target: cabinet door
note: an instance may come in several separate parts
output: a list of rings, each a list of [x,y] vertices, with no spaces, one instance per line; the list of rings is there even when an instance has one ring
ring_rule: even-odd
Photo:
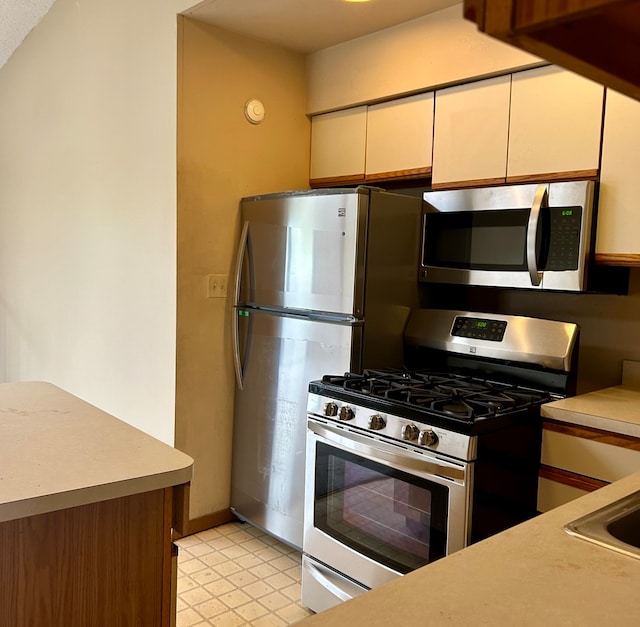
[[[596,259],[600,262],[628,265],[640,265],[640,211],[638,211],[638,199],[640,195],[640,178],[637,173],[640,160],[640,102],[611,90],[607,90],[604,126],[596,249]]]
[[[430,177],[432,158],[434,93],[430,92],[369,106],[367,113],[367,130],[365,176],[367,182],[393,178]]]
[[[507,180],[511,182],[531,180],[546,180],[596,178],[598,173],[604,92],[603,86],[552,65],[513,74],[512,81]]]
[[[314,116],[311,122],[311,152],[310,183],[313,188],[328,185],[359,183],[364,182],[367,115],[367,106],[362,106]]]
[[[540,477],[538,492],[538,509],[543,512],[548,510],[635,472],[640,468],[640,438],[603,431],[593,428],[545,421],[543,426]]]
[[[440,188],[505,183],[508,135],[510,91],[511,76],[502,76],[436,91],[435,98],[434,146],[432,184],[434,189]]]
[[[537,506],[539,511],[543,513],[567,503],[589,493],[589,491],[579,487],[541,476],[539,479],[538,490],[538,497]]]

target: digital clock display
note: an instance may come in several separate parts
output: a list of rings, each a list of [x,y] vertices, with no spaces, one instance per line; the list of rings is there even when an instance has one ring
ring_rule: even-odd
[[[455,336],[476,340],[502,342],[507,326],[507,321],[491,319],[486,319],[458,316],[455,320],[451,333]]]
[[[571,209],[563,209],[561,215],[564,216],[573,216],[573,210]]]

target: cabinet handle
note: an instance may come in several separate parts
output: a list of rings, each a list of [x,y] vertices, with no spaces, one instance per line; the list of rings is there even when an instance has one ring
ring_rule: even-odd
[[[542,279],[543,273],[538,271],[536,255],[536,241],[541,209],[548,206],[548,195],[546,186],[539,186],[535,194],[531,209],[527,230],[527,264],[532,286],[539,286]]]

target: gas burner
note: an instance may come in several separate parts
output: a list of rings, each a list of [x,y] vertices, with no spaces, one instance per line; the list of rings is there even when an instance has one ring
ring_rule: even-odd
[[[425,370],[411,371],[398,369],[378,370],[369,369],[360,374],[328,375],[322,378],[322,384],[340,389],[347,394],[356,394],[410,407],[417,411],[471,423],[478,420],[500,415],[523,408],[536,406],[551,399],[550,395],[544,391],[531,390],[504,382],[487,380],[454,372],[431,371]]]
[[[460,398],[452,398],[454,397],[432,403],[430,408],[434,411],[449,417],[470,422],[478,417],[473,407]]]
[[[429,407],[434,401],[450,398],[450,394],[444,393],[437,390],[428,388],[408,385],[403,387],[396,386],[387,390],[384,396],[387,400],[399,401],[413,405]]]
[[[485,408],[489,411],[493,412],[509,410],[521,405],[517,400],[505,393],[481,393],[472,395],[465,398],[466,401],[474,405]]]

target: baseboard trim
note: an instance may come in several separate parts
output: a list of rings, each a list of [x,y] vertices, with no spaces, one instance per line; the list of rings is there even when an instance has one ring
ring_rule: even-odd
[[[218,511],[211,514],[188,520],[185,526],[185,531],[183,535],[176,535],[174,530],[174,538],[178,538],[198,533],[217,526],[238,520],[229,508]]]

